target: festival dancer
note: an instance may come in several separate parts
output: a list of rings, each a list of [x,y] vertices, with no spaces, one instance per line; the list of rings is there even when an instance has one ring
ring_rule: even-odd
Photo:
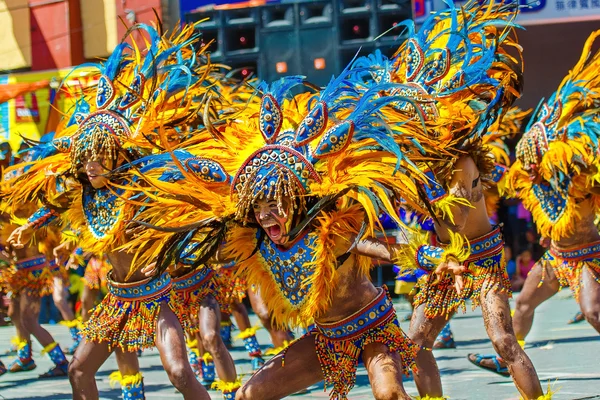
[[[490,223],[494,224],[500,199],[499,190],[502,191],[505,186],[506,173],[510,164],[509,150],[505,142],[508,139],[513,137],[521,131],[522,121],[531,111],[523,111],[518,107],[511,107],[505,114],[497,119],[487,130],[482,136],[481,145],[489,150],[488,154],[494,164],[488,183],[483,188],[483,195],[485,202],[487,213]],[[450,325],[449,321],[442,329],[432,346],[435,349],[440,349],[455,348],[456,346],[453,334]],[[430,237],[431,241],[435,244],[436,235]]]
[[[488,154],[490,150],[480,144],[487,127],[519,96],[522,70],[519,60],[509,55],[519,47],[510,35],[517,12],[515,4],[469,2],[459,9],[452,6],[449,10],[437,14],[425,21],[419,33],[411,36],[400,48],[394,60],[386,61],[381,55],[356,61],[358,68],[382,64],[387,74],[372,74],[375,82],[386,81],[409,84],[413,91],[422,95],[422,101],[412,106],[415,115],[424,115],[427,122],[443,123],[449,119],[455,124],[428,130],[431,140],[449,144],[441,147],[453,150],[442,163],[428,162],[426,172],[432,181],[424,187],[433,209],[438,245],[444,248],[453,248],[448,244],[457,234],[471,242],[463,247],[464,253],[454,260],[466,264],[465,272],[457,275],[445,274],[447,266],[430,260],[441,250],[430,248],[424,238],[413,249],[418,253],[400,251],[393,263],[402,268],[437,270],[419,283],[409,333],[410,338],[422,347],[416,359],[419,372],[414,377],[421,396],[442,397],[443,393],[439,373],[431,348],[437,336],[457,309],[464,308],[466,300],[472,300],[474,306],[482,305],[485,327],[494,345],[508,362],[517,388],[525,399],[536,399],[544,395],[532,363],[519,346],[512,330],[509,304],[510,284],[506,275],[503,256],[503,241],[499,227],[493,227],[488,220],[483,192],[484,184],[490,181],[494,165]],[[491,46],[493,63],[481,53],[487,47],[479,45],[494,37],[496,41]],[[405,60],[406,68],[396,66]]]
[[[53,277],[52,268],[44,254],[48,254],[49,244],[41,231],[36,237],[41,246],[34,245],[21,249],[9,249],[13,256],[12,271],[3,273],[6,288],[11,291],[12,312],[11,317],[16,327],[19,340],[16,359],[8,366],[9,372],[16,372],[29,371],[35,369],[36,365],[33,359],[31,336],[35,337],[43,347],[43,353],[47,353],[55,365],[47,372],[38,377],[47,378],[66,376],[67,372],[68,362],[60,346],[46,329],[41,326],[38,321],[42,297],[51,294]],[[20,212],[26,211],[21,208]]]
[[[197,263],[235,261],[240,274],[259,288],[277,327],[287,328],[315,322],[316,328],[265,364],[238,393],[238,398],[280,398],[296,392],[322,380],[333,387],[331,398],[345,398],[353,386],[358,356],[362,354],[376,398],[408,398],[402,386],[401,373],[412,366],[412,356],[419,350],[402,334],[385,288],[375,288],[367,277],[372,258],[393,259],[386,245],[363,237],[374,229],[380,210],[394,215],[396,195],[417,209],[420,202],[413,177],[423,176],[406,154],[419,158],[423,147],[413,145],[422,133],[420,123],[410,114],[402,126],[407,135],[392,135],[379,115],[378,109],[407,98],[391,96],[381,98],[380,93],[392,85],[375,86],[363,94],[345,83],[349,71],[345,72],[318,95],[304,94],[285,101],[288,90],[302,82],[299,77],[290,77],[261,88],[263,95],[259,112],[250,109],[247,116],[240,115],[219,131],[206,121],[209,133],[220,140],[207,142],[198,134],[194,151],[225,187],[225,193],[231,186],[232,196],[217,196],[216,182],[209,187],[192,175],[184,187],[156,182],[151,186],[164,191],[164,204],[159,200],[141,214],[158,229],[159,233],[146,233],[155,239],[158,234],[169,244],[158,260],[159,270],[193,247],[199,255]],[[184,192],[204,207],[183,211],[187,204],[173,200]],[[460,267],[453,260],[452,249],[464,250],[456,244],[443,251],[454,271]],[[143,233],[127,244],[132,249],[145,248]],[[203,214],[207,219],[190,225],[194,228],[181,227],[182,222],[198,220]],[[231,166],[237,172],[231,181],[223,165]],[[155,253],[153,249],[137,257],[152,259]],[[223,163],[203,158],[209,154]],[[411,169],[411,178],[400,172]]]
[[[96,308],[82,331],[83,338],[68,369],[75,399],[99,398],[94,375],[112,352],[116,351],[121,377],[124,398],[143,398],[143,383],[134,351],[156,345],[170,380],[186,399],[209,399],[208,393],[197,380],[186,358],[184,334],[174,311],[178,307],[174,300],[171,277],[166,273],[152,280],[146,279],[135,262],[133,254],[120,250],[136,232],[127,230],[127,224],[145,201],[124,202],[143,182],[132,180],[130,170],[143,167],[131,163],[161,147],[158,132],[169,142],[175,142],[187,132],[186,123],[197,118],[200,107],[200,100],[211,85],[204,81],[212,68],[194,48],[199,39],[194,26],[185,26],[170,36],[161,36],[154,28],[139,24],[130,30],[148,34],[147,47],[121,43],[105,63],[97,65],[101,73],[98,84],[87,92],[51,143],[51,155],[32,164],[30,168],[21,178],[5,183],[5,191],[13,205],[33,195],[43,196],[47,205],[31,216],[27,224],[13,232],[10,242],[15,246],[21,246],[28,241],[34,227],[38,228],[59,217],[72,229],[80,234],[79,246],[92,254],[106,253],[113,267],[108,277],[109,294]]]
[[[600,237],[595,221],[600,205],[600,192],[598,188],[598,134],[600,126],[600,77],[597,70],[600,65],[600,50],[591,55],[591,49],[600,32],[596,30],[587,40],[580,59],[547,102],[542,102],[517,146],[517,159],[507,175],[509,189],[517,195],[532,214],[539,231],[550,248],[534,266],[530,272],[517,299],[513,319],[513,327],[517,338],[524,347],[525,339],[531,328],[536,307],[551,297],[562,287],[570,287],[586,319],[596,331],[600,332]],[[487,356],[472,353],[468,359],[479,366],[501,374],[506,370],[507,364],[502,354]]]
[[[48,331],[39,324],[39,316],[42,297],[51,294],[54,267],[50,264],[52,249],[57,244],[56,240],[59,236],[54,229],[49,229],[44,232],[37,232],[36,237],[37,244],[20,249],[11,246],[9,232],[16,228],[7,212],[8,205],[3,198],[3,209],[1,217],[2,233],[2,239],[8,244],[2,249],[3,257],[9,266],[2,268],[0,275],[0,282],[5,290],[11,293],[10,317],[14,324],[17,332],[16,350],[16,358],[8,367],[9,372],[20,372],[33,370],[37,367],[33,358],[31,336],[36,338],[43,348],[42,353],[47,353],[55,366],[38,377],[47,378],[66,376],[67,372],[68,362],[60,346]],[[21,218],[36,208],[33,202],[24,202],[12,208],[12,213],[15,218]],[[22,165],[12,166],[12,171],[3,169],[4,177],[11,176],[17,176],[23,173]],[[31,154],[26,154],[22,160],[31,159]]]

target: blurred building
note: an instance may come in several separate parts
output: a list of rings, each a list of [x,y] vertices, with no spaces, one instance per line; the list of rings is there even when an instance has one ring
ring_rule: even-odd
[[[87,61],[107,56],[126,33],[127,27],[136,22],[148,23],[155,20],[155,13],[163,19],[163,6],[168,4],[169,0],[0,0],[0,72],[35,71],[64,68]]]
[[[21,135],[35,140],[55,128],[60,116],[60,111],[73,104],[66,91],[56,91],[71,66],[107,57],[126,34],[129,27],[135,23],[150,23],[156,19],[155,14],[166,23],[174,22],[163,11],[163,6],[168,5],[169,0],[0,0],[0,138],[9,139],[14,148],[18,147]],[[70,76],[68,84],[78,86],[93,83],[94,78],[89,76],[91,69],[83,69]]]
[[[519,42],[523,48],[523,58],[525,68],[524,77],[524,93],[518,104],[523,108],[535,108],[542,98],[548,98],[556,89],[563,78],[579,59],[585,42],[589,35],[595,30],[600,29],[600,0],[518,0],[522,7],[521,12],[516,22],[524,27],[518,31]],[[433,0],[433,9],[440,10],[446,7],[443,0]],[[598,42],[592,51],[600,47]],[[456,0],[460,4],[466,1]]]

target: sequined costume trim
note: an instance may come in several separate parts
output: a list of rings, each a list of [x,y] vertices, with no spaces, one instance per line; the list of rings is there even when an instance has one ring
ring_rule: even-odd
[[[106,342],[110,349],[118,347],[125,351],[134,351],[155,346],[156,324],[163,303],[169,307],[175,312],[177,307],[173,299],[171,277],[167,274],[163,274],[160,278],[152,280],[146,279],[142,281],[130,283],[118,283],[111,280],[109,275],[107,279],[109,292],[101,303],[95,307],[91,316],[82,329],[81,334],[89,341],[100,343]]]
[[[14,272],[10,278],[9,285],[13,293],[18,293],[25,292],[28,296],[43,297],[52,293],[53,283],[53,274],[51,269],[44,256],[38,256],[19,261],[14,266]]]
[[[194,337],[199,332],[198,317],[202,300],[209,295],[213,295],[219,303],[219,287],[214,281],[215,274],[213,270],[207,267],[192,271],[179,277],[172,278],[174,294],[177,306],[175,310],[185,332],[190,337]]]
[[[401,357],[404,372],[415,368],[415,358],[420,346],[412,342],[404,333],[398,323],[392,301],[386,286],[378,289],[379,293],[369,304],[349,317],[332,324],[319,324],[306,335],[314,335],[316,352],[325,378],[325,391],[329,385],[333,387],[329,398],[333,400],[345,399],[355,383],[357,365],[362,352],[366,346],[372,343],[383,343],[393,352],[398,352]]]
[[[500,228],[496,227],[490,233],[470,241],[470,255],[464,264],[469,270],[463,274],[465,286],[460,295],[456,293],[451,276],[446,276],[437,285],[431,283],[437,278],[433,274],[427,279],[420,280],[417,285],[417,293],[414,300],[415,308],[426,303],[425,314],[428,319],[438,316],[449,316],[460,308],[466,312],[466,300],[471,300],[473,309],[480,305],[481,296],[490,291],[511,294],[510,280],[506,271],[506,265],[504,257],[504,243]]]
[[[545,276],[545,268],[548,266],[553,269],[554,273],[562,287],[570,287],[574,294],[576,300],[579,302],[579,298],[581,286],[581,272],[586,266],[596,282],[600,285],[600,241],[578,247],[565,249],[560,249],[553,247],[544,254],[539,262],[544,266],[541,280],[538,287],[543,284]]]
[[[221,307],[222,311],[230,313],[231,306],[235,303],[242,302],[247,296],[248,285],[246,280],[240,277],[235,275],[232,269],[222,268],[217,273],[216,278],[220,286],[226,287],[226,290],[220,290],[218,301]]]

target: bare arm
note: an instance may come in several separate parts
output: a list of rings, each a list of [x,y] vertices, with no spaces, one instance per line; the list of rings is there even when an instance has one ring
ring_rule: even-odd
[[[422,248],[418,248],[416,252],[413,246],[406,244],[388,244],[374,238],[367,238],[359,241],[351,251],[354,254],[362,255],[396,264],[398,253],[409,252],[415,260],[420,259],[416,253]],[[464,285],[462,277],[460,275],[465,272],[465,267],[457,260],[452,258],[440,261],[437,265],[433,263],[426,265],[420,265],[421,268],[432,272],[436,275],[436,282],[442,279],[446,273],[451,273],[455,278],[455,288],[459,294],[462,290]],[[441,254],[444,250],[431,246],[423,246],[429,248],[434,251],[439,250]],[[406,267],[401,265],[400,267]]]

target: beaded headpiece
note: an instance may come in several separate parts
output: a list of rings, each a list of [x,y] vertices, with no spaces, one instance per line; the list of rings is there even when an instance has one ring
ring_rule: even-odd
[[[362,79],[365,88],[387,82],[396,83],[397,87],[387,93],[412,99],[395,103],[396,114],[386,114],[386,119],[393,129],[403,131],[406,115],[423,119],[423,137],[419,139],[423,153],[432,157],[422,168],[428,174],[428,181],[424,189],[436,215],[450,215],[450,205],[461,200],[449,195],[447,186],[455,170],[454,166],[458,158],[468,155],[474,160],[484,183],[494,179],[495,168],[484,139],[490,125],[500,117],[519,95],[521,88],[522,64],[518,58],[521,51],[513,34],[518,8],[517,3],[470,1],[459,7],[448,1],[448,9],[429,15],[417,32],[413,21],[402,22],[408,31],[408,40],[401,44],[393,57],[388,59],[379,52],[357,60],[354,65],[358,79]]]
[[[600,51],[591,52],[595,40],[600,34],[600,30],[593,33],[587,40],[579,61],[563,80],[554,94],[546,102],[542,101],[528,125],[526,132],[517,144],[516,153],[517,158],[507,175],[508,188],[519,195],[524,205],[533,215],[538,229],[541,234],[554,240],[559,240],[574,233],[582,216],[579,204],[581,200],[589,199],[595,212],[600,209],[600,198],[590,189],[597,185],[600,179],[599,169],[600,117],[600,76],[598,72],[600,65]],[[537,179],[529,179],[532,172]]]
[[[65,126],[66,129],[77,129],[73,135],[56,139],[53,144],[58,151],[70,151],[72,172],[77,171],[85,160],[100,160],[116,162],[120,151],[127,148],[140,153],[149,152],[159,141],[159,130],[172,130],[170,121],[181,122],[181,118],[190,118],[192,103],[207,91],[200,86],[210,67],[198,58],[192,44],[200,38],[193,25],[184,26],[180,32],[175,32],[169,37],[162,37],[156,29],[147,25],[139,24],[130,29],[144,31],[149,37],[145,49],[122,41],[105,62],[93,65],[101,72],[97,85],[79,101]]]
[[[336,156],[343,159],[343,154],[353,141],[371,140],[372,150],[381,149],[397,156],[399,160],[404,160],[404,155],[397,143],[389,136],[388,128],[381,118],[380,110],[399,98],[392,96],[381,98],[379,93],[385,86],[366,92],[361,98],[355,87],[346,80],[349,74],[348,68],[337,78],[332,80],[324,90],[314,95],[304,94],[286,98],[293,87],[304,84],[302,77],[286,77],[270,85],[263,84],[259,87],[263,92],[256,123],[264,144],[247,157],[237,172],[231,186],[232,194],[238,196],[237,217],[245,219],[254,200],[261,198],[275,199],[281,208],[284,195],[290,197],[296,206],[303,207],[307,196],[318,196],[320,186],[324,184],[323,177],[331,173],[318,168]]]

